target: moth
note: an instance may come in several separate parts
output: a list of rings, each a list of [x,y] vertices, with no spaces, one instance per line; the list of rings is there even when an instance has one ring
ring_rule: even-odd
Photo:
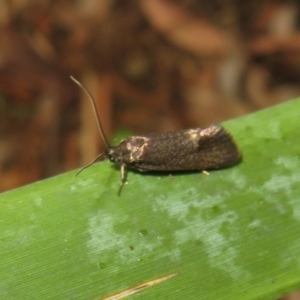
[[[120,185],[118,193],[119,196],[126,179],[126,174],[125,170],[127,167],[141,172],[162,171],[160,172],[189,171],[198,170],[207,173],[206,170],[223,168],[231,166],[237,163],[241,158],[241,154],[232,136],[220,125],[212,125],[204,129],[198,128],[162,133],[158,133],[129,137],[121,141],[119,145],[115,146],[110,146],[105,135],[93,97],[90,93],[81,83],[71,76],[71,79],[84,90],[91,102],[98,126],[100,134],[105,144],[105,151],[99,155],[89,164],[80,170],[78,174],[83,170],[98,161],[107,159],[120,165]]]

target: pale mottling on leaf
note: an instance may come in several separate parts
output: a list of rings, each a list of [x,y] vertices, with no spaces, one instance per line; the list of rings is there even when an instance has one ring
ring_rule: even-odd
[[[235,187],[238,189],[244,189],[247,185],[247,181],[246,177],[241,171],[236,168],[237,169],[232,169],[231,172],[229,172],[225,179],[230,182],[234,183]]]
[[[260,227],[262,223],[261,220],[257,219],[253,220],[251,223],[250,222],[248,226],[250,227],[248,228],[256,228]]]
[[[258,138],[274,139],[277,140],[282,138],[281,122],[280,121],[275,119],[265,123],[263,128],[260,130],[253,130],[253,134]],[[257,118],[259,117],[258,115]]]
[[[282,166],[287,169],[291,170],[300,169],[300,162],[299,157],[293,156],[286,156],[282,157],[282,156],[278,158],[273,162],[277,165]]]
[[[242,277],[250,276],[249,272],[237,264],[236,261],[239,255],[239,251],[236,247],[232,247],[230,241],[238,238],[233,234],[228,237],[221,233],[221,230],[224,223],[230,224],[228,226],[234,229],[236,221],[234,217],[235,213],[231,212],[227,212],[214,220],[201,219],[201,216],[196,216],[186,226],[186,227],[175,232],[175,237],[178,244],[184,243],[195,240],[201,240],[203,244],[204,250],[209,260],[210,265],[214,268],[219,269],[226,273],[231,277],[235,279]],[[205,231],[202,229],[205,228]]]
[[[97,215],[92,216],[89,220],[88,231],[90,238],[87,243],[87,248],[88,248],[91,261],[97,262],[107,255],[112,249],[119,245],[115,257],[115,261],[110,263],[111,266],[131,265],[133,263],[138,262],[139,259],[144,259],[150,255],[153,255],[153,251],[160,249],[163,241],[159,238],[149,240],[147,239],[140,238],[137,231],[127,230],[119,234],[115,229],[116,224],[115,219],[120,224],[128,222],[128,218],[126,217],[126,213],[122,214],[111,213],[106,211],[101,210]],[[159,255],[155,258],[168,258],[172,261],[180,259],[180,250],[178,253],[178,249],[170,249],[163,252],[159,252]],[[129,245],[134,245],[134,251],[130,250]]]
[[[93,178],[83,178],[85,179],[74,177],[74,181],[73,184],[70,185],[70,188],[71,192],[75,192],[81,190],[83,188],[90,187],[94,187],[99,186],[99,183]]]
[[[222,233],[222,228],[226,223],[231,229],[237,226],[238,215],[233,211],[228,211],[221,213],[215,218],[206,218],[199,214],[191,214],[191,208],[200,209],[205,212],[213,207],[222,205],[231,194],[226,191],[214,196],[206,196],[202,199],[198,192],[194,187],[184,191],[179,195],[169,195],[169,201],[163,197],[157,197],[152,207],[154,211],[163,210],[167,212],[170,218],[183,223],[182,228],[174,231],[175,245],[180,245],[186,243],[190,243],[196,240],[201,241],[210,263],[212,267],[219,269],[227,273],[234,278],[238,278],[241,276],[250,276],[249,272],[236,264],[236,260],[239,254],[237,249],[230,246],[230,241],[234,240],[239,238],[233,229],[231,236],[226,236]],[[182,201],[183,198],[188,199],[198,199],[200,200]]]
[[[298,186],[300,181],[300,171],[296,168],[299,173],[295,173],[291,175],[272,175],[270,179],[263,185],[263,190],[267,192],[265,197],[267,201],[274,203],[278,211],[282,214],[286,213],[291,208],[293,208],[293,217],[299,221],[300,221],[300,209],[299,194],[297,190],[295,190],[295,186]],[[273,195],[277,193],[281,193],[281,197],[277,199]],[[282,197],[286,197],[286,201],[282,201]],[[271,197],[268,196],[270,193]]]
[[[79,188],[75,185],[71,185],[70,188],[71,191],[74,192]]]
[[[167,258],[168,258],[170,262],[173,262],[180,261],[182,253],[182,251],[178,248],[174,247],[173,249],[169,249],[168,251],[160,252],[155,256],[156,259]]]
[[[86,178],[84,179],[77,180],[79,181],[75,184],[79,187],[83,187],[96,185],[95,184],[95,180],[92,178]]]
[[[291,195],[292,190],[291,189],[291,185],[295,182],[292,182],[292,176],[290,175],[279,175],[275,174],[271,176],[271,177],[268,181],[264,183],[263,188],[264,189],[269,192],[275,192],[282,191],[285,193],[287,197],[290,197]]]
[[[284,269],[290,265],[295,264],[299,267],[300,267],[300,256],[296,256],[292,254],[295,253],[295,249],[300,249],[300,238],[299,238],[297,239],[296,239],[282,251],[281,252],[279,261],[282,268]]]
[[[34,204],[37,206],[41,206],[42,204],[42,199],[43,198],[39,197],[34,200]]]
[[[112,248],[116,243],[121,245],[127,242],[125,239],[126,234],[118,234],[114,229],[114,221],[117,215],[108,213],[102,210],[98,214],[94,215],[89,218],[88,231],[90,238],[87,243],[89,249],[91,254],[96,256],[101,254],[101,252],[106,251]],[[125,217],[119,216],[117,218],[121,221]]]

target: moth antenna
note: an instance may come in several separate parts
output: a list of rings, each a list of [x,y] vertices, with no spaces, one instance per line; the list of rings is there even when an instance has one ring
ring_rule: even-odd
[[[104,132],[101,121],[100,122],[99,114],[97,108],[95,104],[95,101],[93,97],[89,91],[77,80],[72,76],[69,77],[86,93],[92,105],[92,106],[97,123],[100,134],[105,144],[106,148],[110,148],[110,146],[104,133]],[[94,163],[99,157],[99,155],[92,163],[87,166],[87,167]],[[80,170],[79,172],[81,172]]]
[[[84,170],[92,165],[96,162],[104,157],[106,157],[106,155],[107,154],[103,153],[99,155],[98,155],[92,162],[82,168],[77,172],[75,176],[77,176]]]

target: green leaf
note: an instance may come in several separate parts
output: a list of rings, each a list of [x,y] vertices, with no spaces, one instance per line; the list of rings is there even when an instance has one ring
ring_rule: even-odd
[[[136,286],[137,293],[129,298],[144,299],[273,299],[300,287],[300,165],[299,122],[300,100],[295,100],[223,124],[234,136],[243,154],[243,161],[238,165],[228,169],[212,171],[208,177],[198,172],[179,174],[141,174],[137,172],[128,171],[128,184],[124,186],[121,196],[117,196],[119,181],[119,170],[109,162],[101,162],[86,170],[77,177],[71,172],[11,191],[0,195],[1,248],[0,299],[100,299]],[[144,289],[140,284],[172,274],[175,276]]]

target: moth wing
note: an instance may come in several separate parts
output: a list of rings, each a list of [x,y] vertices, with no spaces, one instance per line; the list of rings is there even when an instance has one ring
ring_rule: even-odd
[[[131,162],[128,166],[141,171],[173,171],[198,170],[217,169],[232,165],[238,161],[240,154],[238,149],[232,137],[223,127],[217,125],[213,125],[205,129],[199,128],[159,134],[155,134],[144,136],[145,140],[143,147],[143,151],[137,160]]]
[[[201,131],[200,137],[198,141],[198,155],[202,164],[207,169],[214,169],[226,167],[234,164],[240,160],[241,156],[240,152],[237,146],[230,133],[229,133],[222,127],[217,125],[213,125]]]

